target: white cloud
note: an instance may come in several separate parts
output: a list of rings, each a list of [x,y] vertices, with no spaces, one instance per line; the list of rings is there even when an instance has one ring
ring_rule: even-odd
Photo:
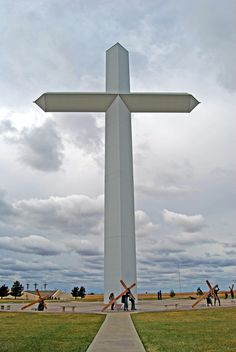
[[[140,210],[139,210],[135,212],[136,230],[137,237],[138,236],[145,236],[145,238],[153,233],[155,234],[157,233],[159,229],[159,225],[152,222],[150,218],[144,211]]]
[[[93,198],[83,195],[71,195],[66,197],[51,197],[47,199],[36,199],[22,200],[14,203],[14,208],[18,214],[18,222],[24,226],[26,223],[41,228],[53,229],[59,231],[66,231],[78,234],[79,235],[85,235],[91,233],[99,233],[101,229],[99,224],[102,220],[103,208],[103,196],[98,196],[97,198]]]
[[[165,222],[171,224],[179,226],[185,231],[188,232],[196,232],[201,230],[205,225],[205,221],[202,215],[201,214],[197,215],[189,215],[177,213],[165,209],[162,211],[162,215]]]

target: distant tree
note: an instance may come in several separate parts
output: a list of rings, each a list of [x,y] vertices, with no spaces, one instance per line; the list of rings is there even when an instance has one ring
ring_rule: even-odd
[[[173,289],[170,291],[170,297],[172,297],[172,299],[175,295],[175,293]]]
[[[1,299],[4,297],[8,296],[9,292],[9,289],[8,288],[5,284],[1,286],[0,289],[0,293]]]
[[[74,298],[75,296],[75,300],[79,295],[79,288],[78,287],[74,287],[71,292],[71,294]]]
[[[13,284],[12,288],[11,289],[11,295],[15,297],[16,300],[16,297],[20,297],[23,293],[24,288],[19,281],[15,281]]]
[[[86,295],[86,291],[84,287],[82,286],[81,286],[78,293],[78,296],[82,298],[81,299],[85,297]]]
[[[201,296],[202,294],[203,296],[203,292],[199,286],[197,289],[197,293],[196,291],[197,295]]]

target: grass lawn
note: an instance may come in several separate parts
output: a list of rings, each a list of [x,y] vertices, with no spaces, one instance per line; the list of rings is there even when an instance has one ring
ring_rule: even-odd
[[[223,352],[228,351],[232,352],[236,351],[236,308],[209,309],[206,310],[167,312],[145,313],[133,314],[132,319],[140,337],[145,347],[147,352],[200,352],[204,351],[211,352],[219,351]]]
[[[86,350],[96,334],[105,318],[103,315],[89,314],[58,314],[36,313],[0,313],[0,352],[70,352],[74,351],[79,352],[86,351]]]

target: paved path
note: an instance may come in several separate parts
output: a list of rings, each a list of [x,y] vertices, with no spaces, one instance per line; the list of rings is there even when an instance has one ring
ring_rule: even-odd
[[[143,345],[135,329],[129,313],[123,312],[125,313],[108,313],[104,322],[101,327],[87,351],[88,352],[119,352],[123,351],[134,352],[145,352]]]

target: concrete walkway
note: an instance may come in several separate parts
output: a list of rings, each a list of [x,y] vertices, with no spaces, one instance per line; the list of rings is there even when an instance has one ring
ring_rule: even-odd
[[[136,331],[130,316],[130,314],[125,312],[123,313],[108,313],[104,322],[101,327],[87,351],[88,352],[119,352],[123,351],[136,352],[145,352],[143,345]]]

